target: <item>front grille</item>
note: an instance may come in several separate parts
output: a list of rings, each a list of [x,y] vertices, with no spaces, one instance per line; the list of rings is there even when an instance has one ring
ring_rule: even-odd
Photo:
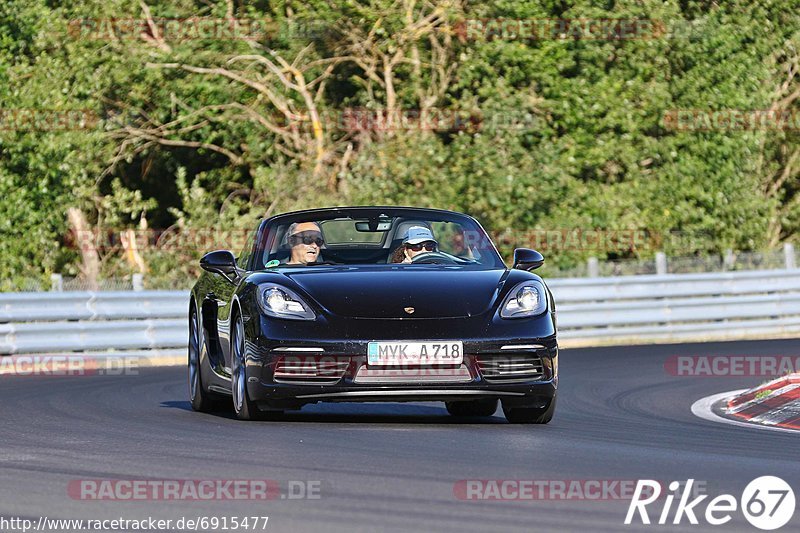
[[[477,361],[478,367],[484,379],[488,382],[506,383],[511,382],[538,380],[543,378],[543,364],[540,357],[533,355],[509,355],[505,356],[497,355],[486,355],[477,357]]]
[[[275,381],[281,383],[308,384],[333,384],[339,381],[344,375],[349,367],[350,357],[316,356],[284,356],[277,360],[273,376]]]

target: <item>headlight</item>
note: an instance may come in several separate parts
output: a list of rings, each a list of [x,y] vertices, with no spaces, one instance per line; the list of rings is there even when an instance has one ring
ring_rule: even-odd
[[[315,314],[307,304],[294,292],[286,288],[273,284],[265,284],[258,287],[258,302],[260,307],[264,313],[270,316],[281,318],[304,320],[315,320]]]
[[[500,316],[503,318],[519,318],[536,316],[547,310],[547,293],[542,283],[535,281],[526,281],[518,284],[511,290],[502,303],[500,310]]]

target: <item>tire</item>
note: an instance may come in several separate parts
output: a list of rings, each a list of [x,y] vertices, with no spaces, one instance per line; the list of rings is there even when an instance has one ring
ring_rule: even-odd
[[[546,424],[550,422],[554,415],[556,404],[556,397],[554,396],[550,401],[547,406],[539,408],[527,407],[507,407],[505,404],[502,406],[503,412],[508,422],[514,424]]]
[[[231,382],[234,412],[239,420],[268,420],[278,418],[283,411],[261,411],[249,397],[246,384],[247,380],[245,361],[245,340],[244,325],[240,314],[234,316],[231,341],[231,357],[232,363]]]
[[[220,407],[221,403],[220,398],[212,393],[208,392],[202,382],[202,371],[201,354],[205,345],[205,339],[203,333],[203,329],[196,309],[192,307],[189,320],[188,369],[189,398],[193,410],[200,412],[210,412]]]
[[[459,417],[488,417],[493,415],[497,409],[497,399],[478,399],[480,400],[461,401],[445,402],[446,408],[449,414]]]

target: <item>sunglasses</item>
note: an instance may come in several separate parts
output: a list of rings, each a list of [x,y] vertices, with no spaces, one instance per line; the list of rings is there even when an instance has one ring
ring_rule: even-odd
[[[294,246],[300,244],[309,245],[313,243],[320,247],[324,244],[324,240],[319,232],[309,231],[305,231],[289,236],[288,241],[290,245]]]
[[[415,252],[419,252],[424,248],[427,252],[435,251],[437,247],[437,244],[431,241],[426,241],[426,242],[415,244],[406,244],[406,247]]]

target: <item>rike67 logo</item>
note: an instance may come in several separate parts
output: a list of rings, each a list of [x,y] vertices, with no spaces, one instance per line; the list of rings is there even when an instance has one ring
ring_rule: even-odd
[[[717,526],[728,523],[739,508],[750,525],[762,530],[775,530],[787,524],[791,519],[795,510],[795,495],[790,485],[780,478],[772,476],[762,476],[751,481],[744,490],[739,501],[731,494],[722,494],[712,499],[707,503],[704,513],[700,514],[700,505],[709,495],[700,495],[690,501],[694,479],[687,480],[685,484],[677,481],[671,482],[656,524],[663,525],[668,523],[674,500],[678,500],[671,523],[675,525],[681,524],[684,517],[690,524],[698,525],[698,514],[710,525]],[[629,526],[637,515],[642,524],[652,524],[647,507],[661,498],[661,484],[654,480],[639,480],[625,519],[625,524]]]

